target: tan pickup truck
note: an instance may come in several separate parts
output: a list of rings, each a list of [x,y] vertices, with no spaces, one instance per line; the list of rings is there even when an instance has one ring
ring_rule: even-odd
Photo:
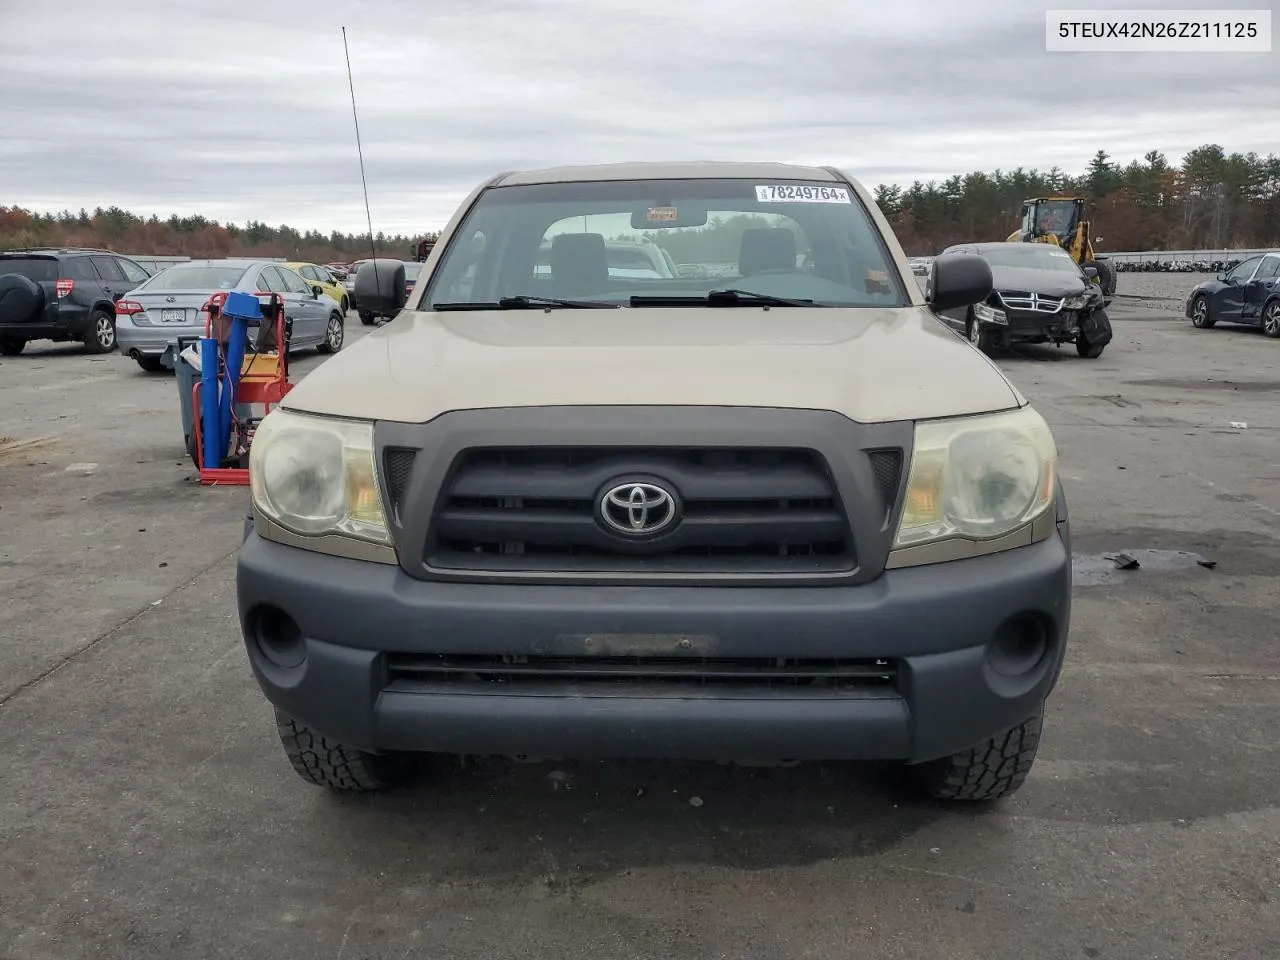
[[[1019,787],[1035,758],[1045,701],[1057,681],[1068,639],[1071,579],[1068,523],[1050,428],[994,364],[934,314],[986,300],[992,290],[991,268],[977,255],[937,257],[927,302],[889,225],[862,185],[836,169],[761,163],[670,163],[563,168],[496,175],[469,196],[449,223],[408,296],[399,260],[357,274],[357,302],[397,316],[309,374],[260,425],[251,453],[253,508],[238,561],[238,607],[249,657],[294,767],[307,781],[349,791],[393,785],[416,753],[772,761],[899,760],[934,797],[993,800]],[[610,271],[610,244],[653,243],[677,270]]]

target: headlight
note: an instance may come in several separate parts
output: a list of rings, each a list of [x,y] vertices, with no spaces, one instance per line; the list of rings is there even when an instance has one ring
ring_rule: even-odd
[[[1001,310],[984,303],[974,304],[973,308],[975,317],[986,322],[1003,325],[1007,326],[1008,322],[1005,312]]]
[[[1009,534],[1041,515],[1053,501],[1056,482],[1056,446],[1045,420],[1029,406],[1015,411],[990,415],[917,423],[905,504],[894,544],[895,548],[954,538],[986,540]]]
[[[373,427],[371,423],[302,415],[276,408],[262,421],[254,436],[250,451],[250,476],[252,496],[256,507],[267,517],[294,533],[306,536],[341,535],[384,544],[391,544],[379,489],[373,447]]]
[[[1089,302],[1090,298],[1084,295],[1072,297],[1064,299],[1064,308],[1070,310],[1079,310],[1084,308]]]

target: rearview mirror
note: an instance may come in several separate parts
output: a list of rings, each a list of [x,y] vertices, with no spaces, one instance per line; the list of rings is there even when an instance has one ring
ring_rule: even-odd
[[[1090,280],[1094,280],[1098,277],[1099,273],[1096,267],[1089,266],[1083,268],[1083,271]]]
[[[680,228],[705,226],[709,217],[706,208],[696,208],[685,206],[655,204],[635,210],[631,216],[631,229]]]
[[[393,313],[403,308],[407,299],[405,283],[405,267],[402,261],[391,259],[377,259],[368,261],[362,265],[356,275],[354,287],[354,295],[362,310],[377,313]]]
[[[933,260],[929,283],[928,301],[935,311],[964,307],[983,302],[989,297],[993,289],[993,278],[990,266],[980,254],[942,254]]]
[[[311,285],[311,290],[313,298],[314,299],[318,298],[323,292],[323,288],[317,284]]]

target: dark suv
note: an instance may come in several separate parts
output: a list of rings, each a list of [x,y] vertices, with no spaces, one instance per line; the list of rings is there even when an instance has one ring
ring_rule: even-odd
[[[0,253],[0,355],[19,355],[29,340],[81,341],[89,353],[108,353],[116,348],[115,302],[149,278],[150,273],[134,261],[109,251],[77,248],[43,248]]]

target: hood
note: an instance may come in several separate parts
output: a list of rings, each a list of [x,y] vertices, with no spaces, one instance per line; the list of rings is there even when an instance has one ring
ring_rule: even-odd
[[[311,372],[285,398],[282,405],[293,410],[363,419],[422,423],[451,410],[560,405],[677,405],[754,406],[835,411],[860,422],[879,422],[973,414],[1013,408],[1026,402],[995,365],[922,306],[896,309],[696,308],[466,312],[404,312]]]
[[[994,286],[997,291],[1014,291],[1036,293],[1044,296],[1061,297],[1075,296],[1087,292],[1088,284],[1084,278],[1057,270],[1023,267],[1006,267],[1008,266],[991,265]]]

